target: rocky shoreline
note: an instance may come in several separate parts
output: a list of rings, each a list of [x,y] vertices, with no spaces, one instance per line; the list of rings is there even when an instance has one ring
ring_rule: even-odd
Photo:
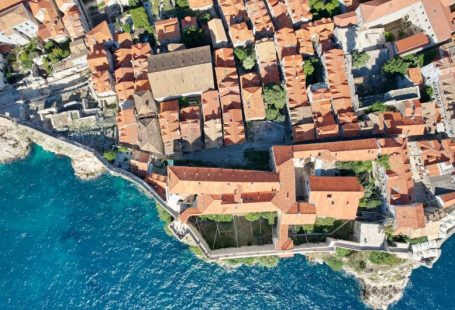
[[[348,274],[353,276],[360,282],[362,289],[362,298],[365,304],[374,309],[387,309],[392,304],[400,300],[409,281],[413,269],[413,265],[411,261],[404,261],[403,263],[397,266],[369,266],[365,271],[357,271],[348,267],[344,267],[343,270]]]
[[[98,177],[106,171],[106,167],[95,155],[88,151],[65,141],[56,138],[29,127],[17,124],[14,122],[4,118],[0,118],[0,163],[6,163],[26,157],[30,151],[32,143],[36,143],[46,150],[56,154],[70,157],[72,166],[75,172],[75,175],[84,180],[88,180]],[[362,289],[362,299],[369,306],[375,309],[385,309],[400,299],[412,273],[413,265],[412,261],[403,261],[402,264],[395,266],[381,266],[370,264],[363,270],[356,270],[347,264],[343,266],[342,270],[348,274],[353,276],[360,282]],[[327,254],[317,255],[318,254],[307,257],[310,261],[322,263]],[[233,264],[229,264],[229,268],[233,268]],[[242,261],[240,263],[236,265],[242,265]]]
[[[36,143],[48,151],[71,158],[71,163],[76,176],[84,180],[90,180],[98,177],[106,171],[104,164],[95,156],[90,152],[67,142],[45,134],[39,131],[26,126],[20,125],[4,118],[0,118],[0,163],[5,163],[24,158],[29,154],[32,143]]]

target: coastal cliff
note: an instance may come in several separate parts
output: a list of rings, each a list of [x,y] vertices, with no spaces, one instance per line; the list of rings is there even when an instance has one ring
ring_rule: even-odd
[[[332,254],[322,253],[316,253],[307,255],[309,261],[326,264],[335,271],[341,271],[352,276],[360,283],[362,291],[362,299],[366,305],[374,309],[386,309],[392,304],[401,299],[404,291],[409,281],[414,266],[413,262],[407,259],[399,259],[393,255],[385,254],[381,256],[380,252],[374,252],[385,260],[379,261],[372,259],[377,263],[373,263],[370,256],[373,252],[368,251],[358,252],[343,249]]]
[[[342,269],[347,273],[353,275],[360,283],[362,288],[363,302],[374,309],[386,309],[390,305],[400,300],[407,285],[413,269],[413,262],[405,260],[402,264],[395,266],[369,265],[365,270],[357,271],[347,265]]]
[[[73,169],[78,177],[84,180],[92,179],[97,177],[104,173],[106,169],[103,163],[95,156],[90,152],[65,141],[45,134],[32,128],[18,124],[4,118],[0,118],[0,162],[4,163],[23,158],[29,154],[31,143],[36,143],[46,150],[56,154],[70,157]]]

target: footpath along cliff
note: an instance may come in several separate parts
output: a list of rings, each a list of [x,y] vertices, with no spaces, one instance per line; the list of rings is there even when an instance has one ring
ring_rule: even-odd
[[[8,119],[0,117],[0,163],[4,163],[9,162],[26,157],[30,151],[31,143],[36,143],[46,150],[56,154],[70,157],[73,168],[77,177],[85,180],[95,178],[105,172],[105,166],[101,163],[99,159],[90,152],[84,149],[72,144],[41,132],[32,128],[18,124]]]

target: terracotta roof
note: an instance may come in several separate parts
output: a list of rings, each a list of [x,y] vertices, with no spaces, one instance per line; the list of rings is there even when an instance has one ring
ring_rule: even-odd
[[[357,25],[358,21],[357,15],[355,11],[351,11],[343,14],[337,15],[334,18],[334,22],[336,26],[341,28]]]
[[[278,189],[280,185],[279,180],[279,174],[272,172],[266,172],[245,170],[213,168],[187,167],[171,166],[168,169],[168,182],[169,190],[173,193],[204,194],[217,194],[248,193],[265,191],[270,192]]]
[[[451,207],[455,205],[455,192],[448,192],[450,193],[442,194],[435,197],[440,200],[442,203],[442,207],[447,208]]]
[[[255,47],[256,55],[258,62],[260,74],[263,81],[264,85],[273,84],[279,84],[280,82],[275,46],[274,42],[271,40],[263,40],[265,41],[256,42]]]
[[[211,7],[213,7],[213,0],[188,0],[188,4],[190,8],[194,10],[203,9]]]
[[[261,120],[265,118],[265,106],[262,95],[262,85],[260,77],[257,73],[248,73],[241,76],[240,79],[242,91],[242,95],[243,107],[244,112],[246,121],[255,120]]]
[[[245,21],[240,23],[234,24],[229,25],[229,34],[234,46],[243,45],[244,45],[249,42],[254,42],[254,36],[253,31],[249,29]]]
[[[396,229],[396,233],[410,234],[409,231],[414,229],[423,228],[425,227],[425,221],[423,204],[414,204],[410,205],[396,205],[395,207]]]
[[[190,106],[180,110],[180,127],[182,142],[182,149],[185,153],[187,151],[190,152],[202,149],[201,131],[200,110],[199,106]]]
[[[181,136],[179,122],[179,107],[177,99],[172,101],[167,101],[161,102],[160,106],[159,121],[161,130],[161,134],[163,141],[166,154],[170,154],[181,151],[181,147],[180,140]]]
[[[414,67],[416,68],[409,68],[407,73],[408,73],[409,78],[413,83],[414,85],[418,86],[423,85],[423,78],[421,70],[419,67]]]
[[[226,42],[228,41],[226,33],[222,23],[221,19],[217,18],[213,18],[215,19],[212,19],[207,23],[209,28],[212,42],[212,44],[215,44],[219,42]]]
[[[363,188],[359,181],[357,177],[343,177],[321,176],[310,176],[309,181],[309,187],[310,191],[335,192],[356,192],[363,191]]]
[[[159,42],[164,43],[162,42],[175,41],[179,41],[181,37],[179,23],[178,18],[168,18],[170,19],[166,19],[160,20],[155,22],[155,29],[157,36]]]
[[[287,3],[288,13],[294,23],[297,23],[311,20],[313,16],[311,12],[310,13],[311,8],[310,7],[309,0],[287,0],[286,3]]]
[[[250,0],[246,2],[246,8],[249,16],[253,25],[253,29],[255,33],[270,32],[274,32],[274,27],[271,19],[269,15],[265,4],[263,0]]]
[[[122,110],[118,113],[117,118],[117,125],[119,132],[119,142],[128,144],[133,145],[137,145],[138,141],[138,126],[136,120],[134,109],[128,109]]]
[[[297,54],[297,46],[298,44],[296,35],[293,29],[291,28],[285,27],[275,32],[275,42],[278,55],[279,59],[280,59],[284,56]]]
[[[373,21],[393,12],[397,12],[402,9],[416,3],[421,0],[374,0],[372,1],[368,1],[364,3],[360,4],[359,9],[360,8],[362,18],[364,22],[369,22]]]
[[[399,55],[400,54],[406,53],[425,46],[430,43],[428,36],[424,32],[420,32],[418,33],[410,36],[395,42],[395,46]]]
[[[87,45],[91,51],[94,45],[106,42],[114,39],[108,25],[106,21],[104,21],[99,24],[86,33],[86,39]]]
[[[24,0],[2,0],[0,3],[0,12],[1,12],[12,7],[24,2],[26,1]]]

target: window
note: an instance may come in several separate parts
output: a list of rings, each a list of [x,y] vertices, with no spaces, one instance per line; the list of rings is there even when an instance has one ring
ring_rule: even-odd
[[[327,194],[327,198],[332,198],[332,194]]]

